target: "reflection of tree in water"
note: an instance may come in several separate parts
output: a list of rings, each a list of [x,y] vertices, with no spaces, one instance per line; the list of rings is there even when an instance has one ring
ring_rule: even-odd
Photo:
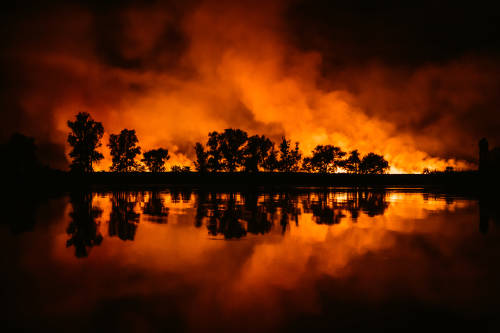
[[[339,207],[337,201],[333,198],[329,201],[329,192],[322,192],[317,194],[317,199],[312,199],[310,195],[303,202],[304,213],[312,213],[314,219],[317,224],[324,224],[328,225],[339,224],[342,218],[346,216],[343,212],[342,208],[347,208],[345,207]]]
[[[383,215],[389,204],[385,199],[386,195],[386,191],[380,190],[378,191],[358,191],[357,198],[358,196],[358,201],[359,209],[368,215],[368,216],[373,217],[379,215]]]
[[[335,192],[323,192],[311,193],[302,201],[304,212],[313,214],[314,219],[316,223],[330,225],[339,224],[344,217],[346,217],[345,212],[349,212],[353,221],[356,221],[361,211],[371,217],[384,214],[385,210],[389,204],[385,199],[387,193],[382,190],[374,191],[372,190],[368,191],[356,190],[343,193],[342,199],[339,198]]]
[[[205,223],[210,236],[222,236],[226,239],[235,239],[243,237],[249,234],[265,234],[271,232],[274,225],[278,225],[283,234],[289,229],[290,223],[297,225],[302,211],[312,214],[316,223],[330,225],[339,224],[349,211],[354,222],[361,211],[370,216],[383,214],[388,205],[385,199],[385,191],[363,191],[359,190],[339,193],[330,191],[314,192],[284,191],[263,193],[254,191],[236,192],[209,192],[201,189],[195,197],[195,226],[200,227]],[[140,215],[135,211],[137,201],[141,199],[141,193],[123,192],[116,192],[111,196],[112,206],[109,227],[109,236],[117,236],[123,240],[133,240],[137,229]],[[166,223],[169,211],[158,191],[152,191],[144,204],[142,212],[151,222]],[[170,192],[172,203],[189,202],[192,196],[192,188],[172,188]]]
[[[191,200],[192,193],[192,189],[188,187],[184,188],[174,188],[170,189],[171,201],[174,203],[178,203],[182,201],[182,202],[187,203]]]
[[[300,209],[297,204],[297,197],[287,193],[275,195],[271,193],[270,194],[260,195],[256,192],[244,192],[240,194],[241,199],[239,201],[235,192],[223,193],[208,193],[201,191],[197,197],[195,225],[200,227],[205,219],[209,234],[213,236],[223,235],[225,239],[240,238],[248,234],[264,234],[270,232],[279,214],[279,222],[283,231],[287,230],[290,220],[294,221],[298,225],[298,215],[300,215]]]
[[[114,192],[111,197],[112,207],[109,224],[109,236],[117,236],[123,240],[134,240],[139,220],[140,214],[134,211],[137,201],[137,196],[135,196],[129,192]]]
[[[302,212],[311,213],[316,223],[330,225],[339,224],[348,211],[355,222],[361,211],[371,217],[383,214],[388,205],[385,199],[385,191],[364,191],[358,190],[348,192],[341,192],[341,198],[337,195],[340,193],[330,191],[312,192],[302,195],[290,191],[262,193],[249,191],[241,193],[241,200],[237,200],[236,193],[207,193],[203,191],[197,195],[195,225],[200,227],[205,219],[209,234],[214,236],[222,235],[227,239],[244,237],[247,233],[256,234],[264,234],[271,231],[275,223],[280,225],[282,234],[288,229],[291,221],[298,225],[299,216]],[[298,205],[301,198],[302,208]]]
[[[214,204],[211,209],[208,209],[209,218],[207,226],[210,236],[224,235],[224,239],[240,238],[246,235],[246,231],[240,220],[242,217],[242,212],[241,205],[236,203],[235,193],[229,193],[227,199],[219,203],[218,201],[217,195],[211,194],[211,198],[213,198]]]
[[[269,213],[267,210],[265,205],[259,205],[259,197],[257,193],[253,192],[248,192],[243,194],[244,202],[243,218],[247,223],[247,232],[254,234],[264,234],[269,232],[272,228],[273,223],[269,218]]]
[[[164,202],[160,195],[160,191],[151,191],[150,194],[149,199],[144,205],[143,210],[143,214],[147,216],[147,220],[152,222],[159,223],[167,223],[167,221],[169,210],[164,204]]]
[[[298,199],[296,195],[285,192],[286,193],[281,193],[278,197],[277,201],[277,205],[280,209],[280,225],[282,229],[282,233],[284,234],[288,228],[289,224],[292,219],[298,227],[298,216],[302,213],[298,205]]]
[[[103,238],[99,231],[98,224],[95,220],[102,215],[102,210],[92,206],[92,194],[87,192],[80,192],[76,193],[70,193],[70,199],[73,210],[70,214],[71,220],[66,231],[71,237],[66,243],[66,247],[75,246],[75,256],[79,258],[88,256],[88,252],[91,247],[101,244]]]

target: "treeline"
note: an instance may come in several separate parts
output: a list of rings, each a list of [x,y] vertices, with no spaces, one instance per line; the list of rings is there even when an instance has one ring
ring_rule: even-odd
[[[293,144],[284,137],[277,147],[270,139],[262,135],[249,136],[246,132],[240,129],[226,129],[221,133],[214,131],[209,133],[206,144],[196,143],[194,148],[196,156],[194,163],[196,170],[201,173],[218,172],[257,172],[261,171],[334,173],[340,170],[351,173],[378,174],[387,172],[390,164],[380,155],[371,152],[362,158],[356,149],[348,153],[333,145],[318,145],[312,152],[312,156],[303,158],[297,141]],[[142,153],[143,157],[139,162],[137,158],[141,153],[141,148],[135,130],[124,129],[118,134],[110,134],[108,145],[112,159],[110,171],[117,172],[147,171],[154,172],[162,172],[166,171],[165,165],[170,157],[168,149],[164,148],[153,149]],[[97,150],[101,145],[104,129],[101,123],[96,121],[87,113],[82,112],[77,114],[75,121],[68,121],[68,125],[71,131],[68,137],[68,142],[72,149],[69,155],[72,160],[70,170],[84,172],[93,172],[93,164],[103,159],[103,155]],[[174,166],[171,171],[178,172],[191,171],[188,166]]]

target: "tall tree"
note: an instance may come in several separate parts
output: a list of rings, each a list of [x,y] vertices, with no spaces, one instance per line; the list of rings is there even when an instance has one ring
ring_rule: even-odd
[[[208,170],[212,172],[217,172],[222,171],[223,167],[222,155],[221,150],[219,139],[219,133],[215,131],[209,133],[209,137],[207,143],[208,150],[207,155],[208,156],[207,165]]]
[[[341,158],[346,154],[340,148],[335,146],[329,145],[319,145],[314,148],[312,157],[307,160],[309,164],[310,171],[324,173],[331,173],[335,172],[337,168],[341,163]]]
[[[208,165],[209,167],[208,160],[209,156],[208,152],[205,151],[205,149],[201,143],[197,142],[195,145],[196,161],[194,162],[196,170],[201,173],[204,173],[208,171]]]
[[[295,143],[295,147],[293,150],[291,147],[291,142],[284,137],[283,138],[279,148],[280,156],[278,164],[278,170],[284,172],[295,172],[299,170],[299,164],[301,160],[302,156],[300,151],[298,142]]]
[[[387,160],[381,155],[376,154],[372,152],[365,156],[364,156],[360,164],[360,172],[366,174],[381,174],[387,172],[389,168],[389,164]]]
[[[244,165],[245,171],[252,172],[259,172],[259,167],[263,167],[264,161],[268,158],[270,149],[273,147],[272,141],[264,136],[256,135],[249,137],[245,148],[243,153],[244,155]]]
[[[240,129],[233,129],[225,129],[223,133],[219,134],[218,138],[220,150],[224,159],[225,169],[230,172],[233,172],[243,165],[244,157],[244,146],[248,138],[248,134]]]
[[[144,152],[142,162],[148,167],[149,171],[154,172],[166,172],[165,164],[170,158],[168,150],[163,148],[158,148],[160,149],[155,149]]]
[[[274,144],[273,142],[272,145],[267,156],[264,160],[262,166],[264,170],[272,172],[279,169],[278,153],[275,149]]]
[[[302,171],[309,172],[309,173],[314,172],[314,169],[312,165],[312,157],[304,157],[302,163],[302,168],[301,166]]]
[[[93,172],[93,162],[99,162],[104,156],[99,152],[97,150],[101,145],[100,141],[102,138],[104,131],[102,123],[94,121],[88,113],[84,112],[81,112],[76,115],[76,120],[67,122],[68,126],[71,130],[67,140],[72,148],[69,154],[72,159],[71,165],[70,166],[72,171],[89,172]]]
[[[111,171],[124,172],[136,171],[140,169],[140,165],[135,161],[135,157],[141,153],[141,148],[137,145],[138,139],[134,130],[123,129],[119,134],[111,134],[109,140],[108,146],[111,150],[112,162]]]
[[[352,173],[359,173],[360,171],[360,164],[361,162],[358,150],[352,150],[348,158],[344,160],[342,165],[346,170],[347,172]]]

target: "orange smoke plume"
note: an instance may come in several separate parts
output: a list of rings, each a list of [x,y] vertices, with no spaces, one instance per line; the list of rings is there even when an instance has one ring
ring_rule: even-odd
[[[22,40],[10,54],[22,63],[27,82],[20,98],[20,106],[29,117],[48,123],[45,135],[52,142],[64,143],[68,130],[66,122],[78,112],[85,111],[104,124],[106,143],[110,133],[118,133],[122,128],[136,129],[142,150],[164,147],[170,150],[171,164],[190,164],[193,158],[195,141],[205,142],[209,131],[231,127],[244,129],[251,134],[263,134],[277,141],[283,135],[299,143],[305,156],[318,144],[334,144],[347,151],[358,149],[362,153],[373,152],[384,155],[391,165],[391,172],[421,172],[424,168],[443,169],[447,166],[463,169],[474,167],[476,133],[470,133],[461,141],[461,125],[454,121],[455,113],[465,113],[484,99],[483,91],[470,86],[490,87],[489,80],[483,73],[495,65],[472,58],[464,58],[448,63],[422,66],[415,69],[392,68],[383,64],[371,63],[356,67],[346,67],[332,75],[323,74],[324,56],[320,52],[303,50],[291,41],[284,17],[285,3],[261,4],[257,7],[254,2],[207,1],[179,7],[168,5],[130,5],[111,12],[97,13],[81,7],[63,7],[29,23],[36,28],[43,23],[46,30],[41,40]],[[103,148],[105,159],[97,168],[108,170],[110,163],[109,153]],[[442,105],[445,112],[435,113]],[[31,133],[36,133],[36,126],[32,126]]]

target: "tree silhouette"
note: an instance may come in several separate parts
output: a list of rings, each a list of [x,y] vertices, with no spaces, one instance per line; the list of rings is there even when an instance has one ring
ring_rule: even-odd
[[[2,145],[0,155],[2,159],[1,168],[6,171],[21,174],[25,174],[31,172],[40,166],[36,156],[36,147],[34,138],[28,137],[19,133],[14,133],[5,144]]]
[[[196,170],[201,173],[204,173],[208,171],[208,152],[206,152],[202,144],[198,142],[195,145],[196,161],[194,162]]]
[[[215,131],[209,133],[209,137],[207,143],[208,150],[207,155],[208,155],[207,166],[209,171],[214,172],[222,171],[223,166],[221,149],[219,141],[219,133]]]
[[[135,157],[141,153],[141,148],[137,145],[138,139],[134,130],[123,129],[118,135],[114,134],[110,135],[108,147],[111,149],[112,162],[111,171],[124,172],[136,171],[140,169],[139,164],[135,161]]]
[[[279,151],[280,157],[278,163],[278,170],[284,172],[294,172],[298,171],[301,158],[301,154],[299,148],[299,144],[297,141],[295,144],[295,148],[292,150],[290,141],[283,137],[281,142]]]
[[[152,172],[162,172],[166,171],[165,165],[166,161],[170,158],[168,150],[163,148],[158,148],[160,149],[155,149],[144,152],[142,161],[148,168]]]
[[[243,165],[244,159],[244,146],[248,138],[247,133],[239,129],[233,129],[225,129],[224,132],[218,135],[219,146],[221,150],[222,155],[224,159],[225,169],[230,172],[236,171],[239,167]]]
[[[360,165],[361,161],[359,155],[358,150],[352,150],[348,158],[344,161],[342,166],[346,169],[347,172],[352,173],[359,173],[360,171]]]
[[[335,146],[329,145],[317,145],[313,151],[313,155],[311,158],[305,159],[304,165],[310,170],[308,171],[323,173],[331,173],[335,172],[337,168],[341,165],[341,158],[346,154],[340,148]]]
[[[269,139],[264,136],[255,135],[248,138],[247,144],[244,150],[244,165],[245,171],[252,172],[258,172],[260,167],[264,168],[264,163],[269,156],[269,152],[273,145],[270,139]]]
[[[233,129],[229,128],[224,130],[221,134],[215,131],[209,133],[209,138],[207,144],[208,148],[209,148],[207,153],[208,157],[207,166],[209,170],[213,172],[224,171],[234,172],[242,166],[244,161],[244,148],[248,137],[247,133],[239,129]]]
[[[88,113],[84,112],[81,112],[76,115],[76,120],[67,122],[68,126],[71,130],[67,140],[72,149],[68,155],[73,159],[70,166],[72,171],[87,172],[93,172],[93,163],[98,162],[103,159],[103,155],[95,149],[100,148],[101,144],[100,141],[103,135],[104,131],[102,123],[94,121]]]
[[[273,142],[272,145],[267,156],[264,160],[262,166],[264,170],[272,172],[278,169],[279,167],[278,157],[278,153],[275,149],[274,144]]]
[[[367,154],[369,155],[364,156],[361,162],[359,167],[361,173],[368,174],[383,174],[390,168],[388,163],[383,156],[372,153]]]

